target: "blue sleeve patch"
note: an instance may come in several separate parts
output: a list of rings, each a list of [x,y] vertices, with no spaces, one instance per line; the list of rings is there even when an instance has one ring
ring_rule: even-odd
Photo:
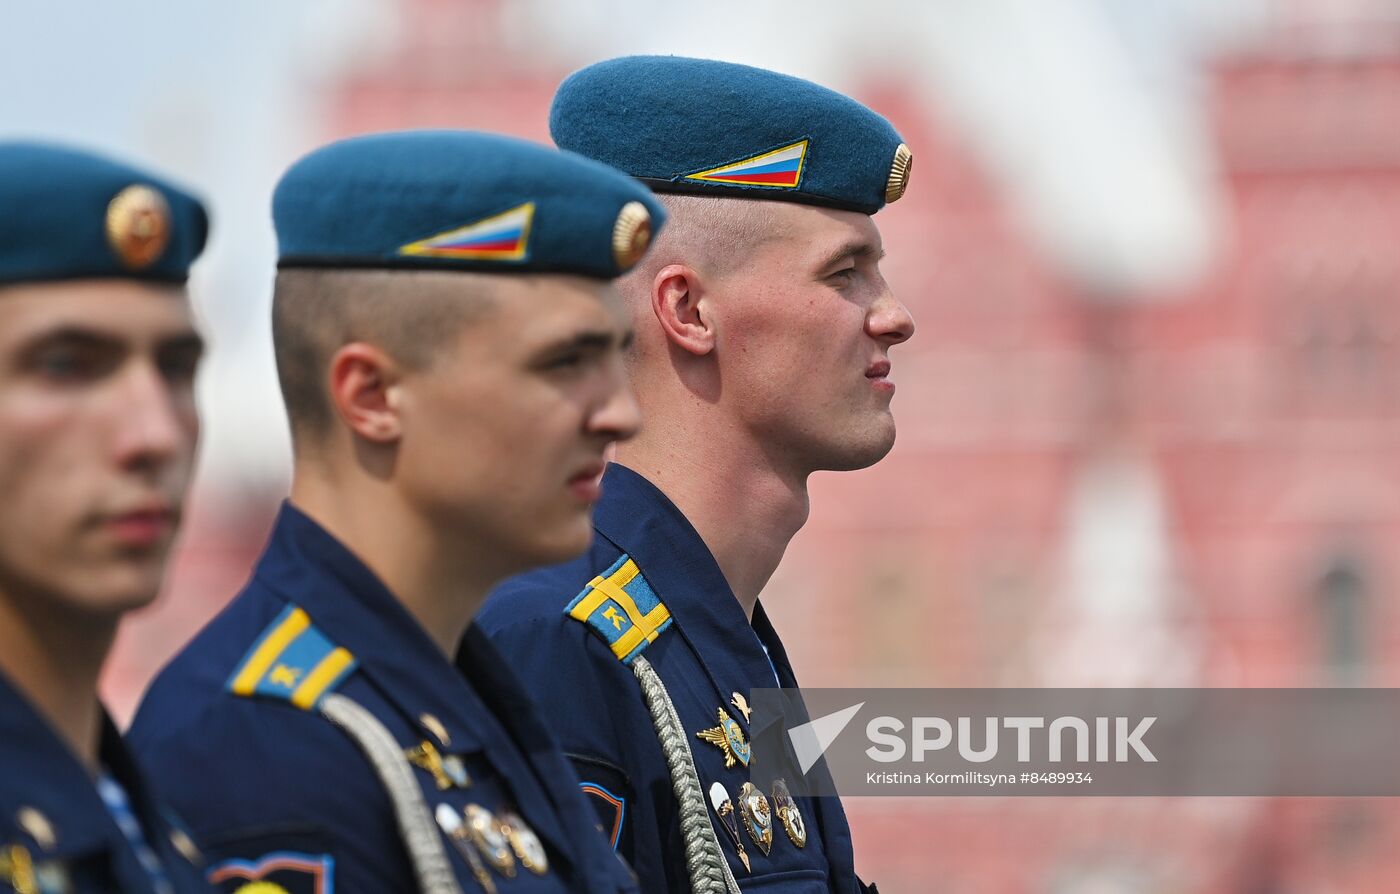
[[[228,859],[208,869],[206,878],[216,890],[230,894],[246,891],[286,892],[290,894],[334,894],[334,858],[328,854],[309,854],[290,851],[274,851],[266,854],[255,860],[243,859]]]
[[[603,826],[603,833],[608,839],[614,851],[617,850],[624,824],[626,807],[626,799],[597,783],[586,781],[579,783],[581,790],[595,807]]]
[[[607,643],[615,656],[625,664],[629,663],[673,623],[671,616],[630,556],[624,554],[601,575],[594,578],[566,608],[565,613],[571,618],[586,624]]]
[[[289,702],[304,710],[312,710],[324,695],[332,691],[355,670],[357,663],[351,652],[336,645],[312,625],[308,614],[298,606],[289,605],[261,634],[230,677],[225,688],[237,695],[247,697],[259,696]]]

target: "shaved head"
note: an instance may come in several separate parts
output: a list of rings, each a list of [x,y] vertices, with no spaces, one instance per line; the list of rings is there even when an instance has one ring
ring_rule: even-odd
[[[667,224],[641,264],[629,274],[629,279],[649,279],[656,271],[669,264],[685,264],[708,276],[722,276],[743,264],[754,250],[776,236],[773,202],[708,196],[663,194],[657,197],[668,211]]]
[[[334,415],[327,394],[327,369],[333,355],[346,344],[360,341],[378,346],[409,370],[420,370],[431,366],[444,347],[452,343],[465,324],[486,314],[495,306],[493,277],[482,274],[428,271],[318,269],[291,269],[278,272],[274,289],[273,312],[273,338],[279,381],[291,426],[294,448],[329,432]]]

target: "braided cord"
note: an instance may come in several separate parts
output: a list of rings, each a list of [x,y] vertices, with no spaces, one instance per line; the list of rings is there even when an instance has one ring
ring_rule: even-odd
[[[644,657],[638,655],[632,663],[669,769],[673,790],[678,802],[687,869],[691,880],[692,894],[741,894],[721,849],[710,821],[705,798],[680,719],[660,677]]]
[[[385,788],[393,805],[398,826],[416,875],[421,894],[463,894],[445,850],[440,834],[419,786],[395,739],[370,711],[344,695],[332,693],[321,699],[320,710],[323,715],[345,731],[359,746],[369,760]]]

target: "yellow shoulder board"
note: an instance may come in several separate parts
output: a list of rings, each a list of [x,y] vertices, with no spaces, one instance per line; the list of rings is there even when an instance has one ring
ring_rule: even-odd
[[[630,556],[623,554],[612,566],[591,581],[564,611],[571,618],[586,624],[607,643],[615,656],[627,665],[672,624],[671,616]]]
[[[334,644],[312,624],[306,611],[290,603],[285,610],[268,626],[249,650],[229,679],[226,688],[237,695],[245,697],[263,697],[286,701],[305,711],[314,708],[323,696],[332,691],[353,672],[357,663],[351,652]]]

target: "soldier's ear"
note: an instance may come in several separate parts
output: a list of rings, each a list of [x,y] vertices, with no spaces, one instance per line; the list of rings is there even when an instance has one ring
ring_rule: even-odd
[[[653,279],[651,291],[652,310],[669,342],[681,349],[697,356],[706,355],[713,350],[715,342],[715,330],[703,281],[694,268],[674,263],[659,270]]]
[[[355,435],[378,444],[389,444],[398,440],[402,433],[398,391],[402,377],[398,364],[383,349],[361,342],[352,342],[341,347],[331,358],[328,371],[329,399],[339,417]]]

